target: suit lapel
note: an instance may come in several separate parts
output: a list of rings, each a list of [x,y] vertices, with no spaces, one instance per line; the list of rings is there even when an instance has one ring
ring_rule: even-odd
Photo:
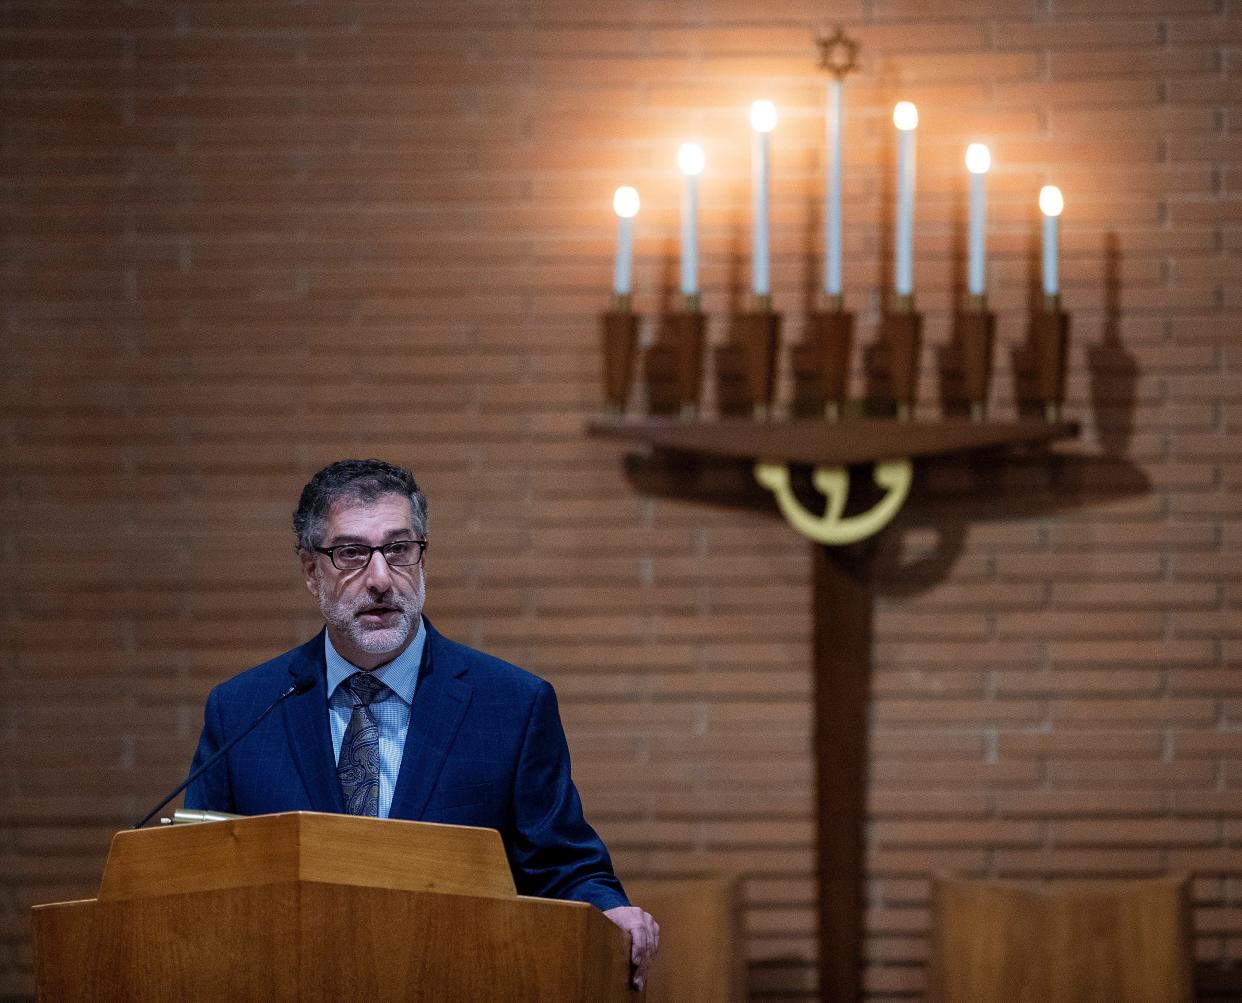
[[[427,634],[402,762],[395,789],[389,817],[416,820],[420,818],[432,793],[472,695],[472,687],[464,679],[467,667],[426,619]]]
[[[312,690],[284,701],[283,709],[286,731],[295,763],[314,811],[343,813],[344,806],[335,765],[328,712],[323,631],[299,649],[289,671],[294,676],[307,669],[313,672],[316,682]]]

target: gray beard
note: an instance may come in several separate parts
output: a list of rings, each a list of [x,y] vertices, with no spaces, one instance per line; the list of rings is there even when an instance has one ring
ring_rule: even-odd
[[[321,583],[318,598],[321,613],[327,625],[347,637],[359,649],[371,655],[383,655],[401,648],[416,629],[422,610],[422,595],[411,597],[394,595],[383,601],[401,610],[403,616],[394,627],[379,629],[368,629],[355,615],[358,610],[374,604],[375,600],[365,596],[361,601],[348,605],[331,602]]]

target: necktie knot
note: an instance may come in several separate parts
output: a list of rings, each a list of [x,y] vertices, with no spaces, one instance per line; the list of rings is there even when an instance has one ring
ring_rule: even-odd
[[[346,684],[357,702],[365,707],[374,701],[382,690],[386,689],[386,685],[371,673],[358,672],[348,678]]]

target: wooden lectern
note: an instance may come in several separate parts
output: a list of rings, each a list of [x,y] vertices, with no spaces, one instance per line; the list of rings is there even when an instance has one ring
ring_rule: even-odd
[[[239,999],[338,1001],[347,999],[465,1001],[606,1001],[630,999],[628,938],[595,909],[582,903],[517,896],[498,832],[487,829],[298,812],[200,824],[121,832],[114,837],[96,899],[37,906],[33,911],[36,989],[39,1000],[173,1001]]]

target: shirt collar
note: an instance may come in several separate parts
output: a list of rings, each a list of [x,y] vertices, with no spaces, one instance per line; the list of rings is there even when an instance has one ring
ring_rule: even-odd
[[[420,616],[415,637],[405,650],[393,660],[373,671],[374,676],[392,690],[407,704],[412,704],[418,679],[419,668],[426,639],[426,630]],[[325,630],[324,635],[328,693],[330,700],[338,687],[348,678],[360,670],[341,655],[333,646],[329,633]]]

